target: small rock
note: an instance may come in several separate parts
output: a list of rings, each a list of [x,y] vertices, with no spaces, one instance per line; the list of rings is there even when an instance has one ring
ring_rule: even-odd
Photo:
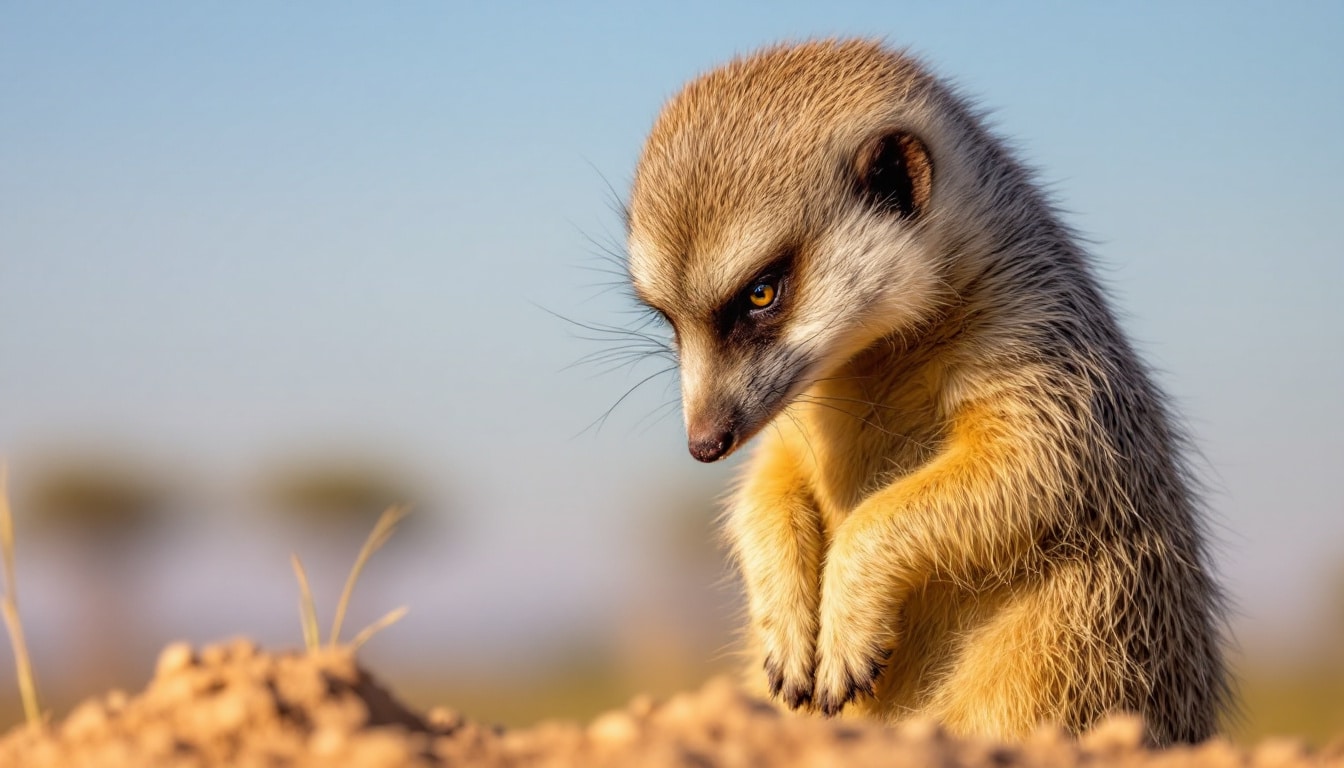
[[[220,644],[216,644],[207,647],[202,650],[199,657],[200,661],[203,666],[212,667],[220,666],[226,662],[228,657],[228,650],[227,646]]]
[[[202,725],[202,731],[206,733],[231,733],[241,728],[248,719],[247,703],[241,692],[230,692],[222,694],[213,700],[198,703],[195,708]]]
[[[654,710],[656,706],[655,700],[647,694],[640,694],[631,699],[627,707],[628,710],[634,717],[642,719],[647,718]]]
[[[178,742],[169,724],[160,722],[151,724],[140,728],[135,736],[139,750],[147,757],[156,759],[150,762],[156,762],[171,754],[174,750]]]
[[[927,743],[939,741],[943,735],[942,727],[939,723],[929,718],[916,717],[902,721],[896,726],[901,739],[916,743]]]
[[[1077,763],[1078,743],[1056,724],[1044,723],[1031,734],[1024,743],[1033,759],[1047,765],[1069,765]]]
[[[240,637],[232,640],[228,643],[228,653],[230,658],[235,661],[249,659],[256,657],[260,651],[259,647],[254,640],[244,637]]]
[[[321,669],[325,675],[353,683],[361,679],[362,674],[353,651],[348,646],[324,646],[316,651],[307,654]]]
[[[187,704],[195,699],[197,693],[198,681],[192,679],[194,675],[184,675],[180,674],[165,678],[157,677],[151,681],[151,690],[156,701],[169,705]]]
[[[464,724],[465,718],[461,713],[443,706],[435,706],[428,710],[425,715],[426,722],[436,730],[450,732],[458,729]]]
[[[369,709],[365,702],[353,697],[342,697],[306,701],[302,703],[314,725],[338,727],[348,732],[356,731],[369,722]]]
[[[1216,768],[1241,766],[1245,764],[1241,751],[1224,738],[1215,737],[1200,744],[1194,750],[1195,760],[1202,766],[1209,768]]]
[[[1081,743],[1087,750],[1103,753],[1111,753],[1139,748],[1144,744],[1146,730],[1142,718],[1128,714],[1110,716],[1079,739]]]
[[[1047,745],[1059,743],[1067,739],[1065,732],[1055,724],[1049,723],[1042,723],[1027,737],[1027,743],[1035,745]]]
[[[342,749],[347,741],[345,732],[341,728],[331,727],[323,727],[314,731],[308,742],[309,748],[316,756],[329,757],[334,755]]]
[[[350,752],[348,765],[359,766],[363,768],[401,768],[409,762],[412,756],[408,742],[402,733],[392,730],[372,730],[360,734],[357,739],[350,742]]]
[[[681,693],[674,696],[657,710],[657,719],[662,726],[679,727],[686,726],[699,720],[701,716],[699,704],[690,694]]]
[[[621,711],[611,711],[600,716],[590,724],[587,730],[587,735],[593,742],[606,747],[617,747],[626,745],[637,739],[640,733],[640,726],[629,713]]]
[[[155,677],[166,677],[193,666],[196,661],[195,653],[192,647],[186,642],[177,642],[167,645],[160,654],[156,666]]]
[[[89,700],[77,707],[67,718],[62,727],[62,731],[65,736],[73,740],[83,740],[88,739],[96,735],[104,729],[107,723],[107,714],[102,705],[94,700]]]

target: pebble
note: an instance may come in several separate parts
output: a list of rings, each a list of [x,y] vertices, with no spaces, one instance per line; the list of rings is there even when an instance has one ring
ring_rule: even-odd
[[[156,677],[166,677],[193,666],[196,661],[195,651],[187,642],[176,642],[165,647],[158,657],[155,673]]]
[[[778,716],[775,710],[739,691],[731,682],[713,680],[698,691],[677,695],[663,704],[643,695],[585,725],[557,720],[513,731],[497,731],[442,706],[421,714],[392,710],[371,679],[340,654],[265,655],[248,642],[193,651],[186,643],[175,643],[160,653],[152,686],[132,699],[118,691],[82,703],[58,726],[17,730],[0,739],[0,767],[43,768],[95,765],[106,768],[237,766],[359,766],[363,768],[412,768],[420,766],[614,766],[815,767],[956,765],[989,768],[997,766],[1175,766],[1269,768],[1336,764],[1344,749],[1312,753],[1300,740],[1270,739],[1247,751],[1224,739],[1164,750],[1144,750],[1145,727],[1136,717],[1104,721],[1079,743],[1055,728],[1042,728],[1015,746],[957,739],[933,721],[915,718],[887,730],[859,720],[829,721],[815,716]]]
[[[436,730],[450,732],[459,728],[465,723],[466,719],[460,712],[441,706],[436,706],[429,709],[425,714],[425,721]]]
[[[618,747],[627,745],[639,737],[641,729],[636,721],[628,712],[620,711],[611,711],[600,716],[590,724],[587,730],[588,737],[597,744],[606,747]]]
[[[361,734],[349,743],[349,759],[344,764],[363,768],[403,768],[412,757],[408,740],[402,732],[392,729],[375,729]]]
[[[904,740],[919,742],[928,742],[940,740],[943,734],[941,725],[931,719],[925,718],[912,718],[901,722],[896,726],[899,734]]]
[[[642,719],[646,718],[652,714],[656,706],[655,700],[649,694],[640,694],[631,699],[626,708],[634,717]]]
[[[697,702],[691,695],[683,693],[675,696],[668,700],[657,712],[657,719],[660,725],[670,725],[674,727],[690,725],[700,719],[703,713]]]
[[[336,727],[323,727],[315,730],[308,740],[308,747],[315,755],[325,757],[333,756],[343,748],[347,740],[345,731]]]
[[[1138,748],[1143,745],[1146,731],[1143,721],[1140,717],[1126,714],[1111,716],[1082,736],[1080,742],[1087,750],[1106,754]]]
[[[136,734],[138,747],[146,757],[155,758],[155,760],[147,761],[152,764],[173,752],[178,742],[169,723],[159,722],[146,725],[140,728]]]
[[[62,727],[62,733],[68,738],[78,741],[87,739],[103,730],[108,720],[106,712],[103,706],[95,700],[90,700],[81,704],[72,711],[65,721]]]
[[[205,730],[216,733],[232,731],[241,727],[248,720],[248,714],[245,696],[239,691],[221,693],[213,702],[209,702],[198,705],[198,709],[204,710]]]

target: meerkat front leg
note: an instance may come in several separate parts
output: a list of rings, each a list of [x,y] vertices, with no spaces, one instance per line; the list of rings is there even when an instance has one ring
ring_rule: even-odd
[[[779,433],[772,433],[766,438],[730,508],[726,531],[745,583],[752,628],[762,648],[770,693],[795,709],[811,703],[813,695],[823,537],[820,519],[807,487],[799,458]]]
[[[905,595],[932,577],[965,583],[984,573],[1006,573],[1037,540],[1061,505],[1048,501],[1069,485],[1069,467],[1062,466],[1059,451],[1052,462],[1041,461],[1049,434],[1042,415],[1015,399],[965,407],[953,419],[948,444],[934,460],[869,497],[838,527],[827,553],[819,618],[815,703],[824,714],[833,715],[860,693],[870,694],[889,654],[899,652],[896,619]]]

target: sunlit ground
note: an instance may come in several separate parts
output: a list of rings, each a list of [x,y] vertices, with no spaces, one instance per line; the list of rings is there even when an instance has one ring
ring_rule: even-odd
[[[537,681],[535,685],[492,689],[484,686],[425,690],[405,687],[399,691],[407,699],[422,706],[446,702],[478,719],[510,726],[525,725],[552,718],[585,720],[598,713],[625,703],[636,693],[646,691],[660,697],[679,691],[683,686],[631,686],[630,681],[594,670],[560,671],[552,678]],[[1297,736],[1318,747],[1340,737],[1344,728],[1344,679],[1337,670],[1304,668],[1291,674],[1254,672],[1242,681],[1243,720],[1228,731],[1238,742],[1250,744],[1269,736]],[[695,680],[694,672],[688,670],[685,679]]]
[[[713,674],[733,672],[726,663],[676,670],[670,669],[636,680],[618,670],[596,666],[558,668],[526,682],[512,681],[494,685],[484,680],[454,684],[427,674],[420,680],[393,681],[383,678],[403,700],[418,707],[446,705],[478,720],[508,726],[523,726],[549,719],[588,720],[597,713],[626,704],[636,694],[647,693],[660,698],[695,687]],[[1241,681],[1244,719],[1229,731],[1238,742],[1253,743],[1267,736],[1295,735],[1318,747],[1340,737],[1344,722],[1344,678],[1337,668],[1305,667],[1289,672],[1250,671]],[[6,729],[23,718],[16,691],[10,689],[0,702],[0,720]],[[75,703],[68,694],[46,702],[59,718]]]

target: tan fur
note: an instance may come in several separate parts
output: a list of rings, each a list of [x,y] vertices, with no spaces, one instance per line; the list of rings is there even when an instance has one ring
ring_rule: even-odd
[[[726,532],[746,585],[758,679],[791,705],[894,719],[913,714],[935,715],[957,733],[1020,737],[1047,721],[1081,732],[1109,711],[1141,712],[1155,743],[1201,740],[1213,733],[1230,696],[1221,653],[1221,596],[1208,574],[1199,505],[1165,400],[1119,330],[1082,253],[1034,182],[961,98],[910,58],[868,41],[824,41],[768,49],[696,78],[663,109],[641,156],[629,209],[630,274],[639,297],[668,317],[676,333],[686,419],[693,447],[723,433],[734,447],[761,433],[726,516]],[[883,135],[899,135],[914,189],[915,212],[897,215],[855,194],[865,152]],[[769,264],[791,265],[769,324],[724,312]]]

